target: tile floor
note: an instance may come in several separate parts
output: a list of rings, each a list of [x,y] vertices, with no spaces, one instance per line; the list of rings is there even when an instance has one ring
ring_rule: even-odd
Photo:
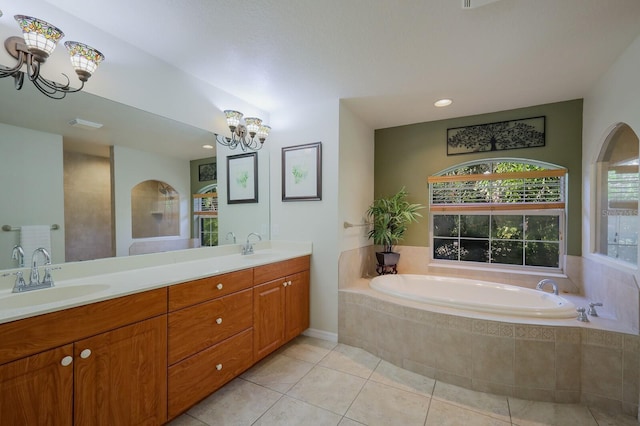
[[[271,355],[172,422],[168,426],[261,425],[335,425],[346,426],[369,425],[435,426],[456,425],[472,426],[479,425],[506,426],[510,425],[639,426],[635,418],[619,415],[613,416],[599,410],[581,405],[535,402],[471,391],[428,378],[399,368],[361,349],[305,336],[301,336]]]

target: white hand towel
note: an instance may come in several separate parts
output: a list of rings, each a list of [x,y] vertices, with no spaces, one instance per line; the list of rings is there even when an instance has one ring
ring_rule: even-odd
[[[20,233],[21,240],[20,244],[24,250],[25,256],[25,266],[30,265],[33,252],[40,247],[44,248],[51,254],[51,225],[22,225]]]

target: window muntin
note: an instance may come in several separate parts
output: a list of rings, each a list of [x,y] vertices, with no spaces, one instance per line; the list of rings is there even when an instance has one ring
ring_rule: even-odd
[[[562,235],[564,225],[565,169],[539,163],[530,163],[509,159],[496,159],[487,161],[460,165],[429,178],[430,187],[431,231],[432,259],[438,262],[468,262],[532,268],[559,269],[561,256],[563,252]]]

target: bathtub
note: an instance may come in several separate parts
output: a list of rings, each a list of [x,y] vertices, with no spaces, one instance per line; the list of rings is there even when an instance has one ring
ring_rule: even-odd
[[[370,283],[370,287],[383,293],[398,297],[434,305],[471,311],[501,315],[531,318],[546,318],[551,319],[576,318],[576,306],[560,296],[536,290],[509,285],[469,279],[424,275],[398,274],[400,275],[383,275],[373,278]]]

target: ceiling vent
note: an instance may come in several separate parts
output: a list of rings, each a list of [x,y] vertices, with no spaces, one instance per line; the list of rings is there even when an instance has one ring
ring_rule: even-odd
[[[462,9],[473,9],[495,2],[500,0],[462,0]]]
[[[76,118],[69,121],[69,125],[73,127],[82,129],[87,130],[94,130],[103,127],[103,124],[86,120],[78,118]]]

